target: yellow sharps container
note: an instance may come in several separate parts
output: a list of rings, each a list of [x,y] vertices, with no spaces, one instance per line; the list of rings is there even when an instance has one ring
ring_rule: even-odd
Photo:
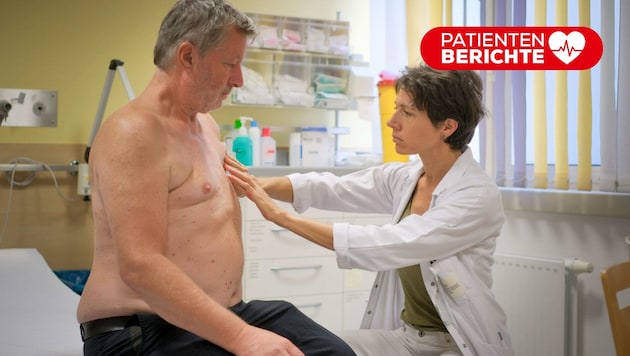
[[[395,150],[395,145],[392,139],[392,129],[385,124],[392,116],[395,110],[395,100],[396,96],[395,89],[395,79],[385,78],[381,75],[382,79],[377,84],[379,96],[379,104],[381,129],[381,133],[383,156],[383,162],[390,162],[394,161],[405,162],[409,160],[408,155],[400,155]]]

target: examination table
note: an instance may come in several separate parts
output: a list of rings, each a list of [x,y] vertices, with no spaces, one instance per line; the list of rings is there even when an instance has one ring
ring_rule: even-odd
[[[37,249],[19,249],[0,249],[0,356],[37,356],[41,355],[52,356],[60,355],[77,356],[82,355],[82,343],[75,311],[79,301],[79,295],[73,291],[56,276]]]

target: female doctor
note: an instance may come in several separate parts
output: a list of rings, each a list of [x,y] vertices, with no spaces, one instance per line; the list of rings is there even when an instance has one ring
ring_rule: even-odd
[[[420,160],[403,163],[393,162],[368,168],[340,177],[330,173],[293,174],[283,177],[262,178],[249,175],[246,169],[230,157],[226,157],[225,167],[236,191],[254,201],[266,219],[336,253],[338,267],[378,271],[360,330],[343,331],[338,334],[360,355],[470,355],[495,356],[513,355],[504,313],[491,292],[493,255],[504,220],[500,193],[496,185],[479,166],[468,147],[478,123],[484,115],[481,78],[473,71],[440,71],[421,65],[406,70],[396,82],[395,112],[386,124],[393,129],[392,139],[398,154],[418,155]],[[366,226],[343,223],[328,224],[289,213],[278,206],[273,199],[291,202],[298,213],[311,207],[337,211],[392,214],[392,223],[382,226]]]

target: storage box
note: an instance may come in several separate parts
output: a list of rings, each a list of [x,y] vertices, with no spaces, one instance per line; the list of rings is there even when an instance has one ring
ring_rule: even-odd
[[[347,108],[351,105],[351,101],[347,94],[347,86],[350,73],[349,60],[343,57],[331,56],[319,56],[313,55],[311,58],[312,83],[315,93],[315,106],[320,107],[334,109],[342,109]]]
[[[282,23],[282,27],[280,31],[281,37],[281,48],[284,50],[293,51],[297,51],[302,52],[306,50],[306,47],[304,43],[304,28],[306,23],[306,19],[301,18],[289,17],[284,17]]]
[[[329,53],[340,55],[349,55],[350,51],[349,46],[349,23],[342,21],[330,21],[330,26],[328,36],[328,43]]]
[[[276,62],[273,81],[273,91],[280,104],[291,106],[301,106],[312,107],[314,104],[315,96],[311,84],[311,71],[309,57],[304,55],[297,54],[293,55],[288,53],[277,53],[274,58]]]
[[[232,89],[231,102],[239,104],[250,104],[273,105],[277,102],[272,92],[272,86],[273,78],[272,74],[274,62],[273,53],[265,51],[250,50],[242,64],[243,82],[243,87]]]
[[[258,35],[250,45],[251,47],[255,47],[271,49],[280,49],[281,47],[280,34],[281,18],[273,15],[255,14],[248,14],[254,21],[257,25],[258,29]]]
[[[328,21],[323,20],[309,19],[306,25],[305,34],[305,40],[306,50],[310,52],[321,53],[328,53],[328,36],[329,26]]]

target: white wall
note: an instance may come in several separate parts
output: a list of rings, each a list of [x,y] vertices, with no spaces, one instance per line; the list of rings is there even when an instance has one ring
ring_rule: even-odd
[[[595,355],[602,356],[614,356],[615,352],[600,279],[600,272],[608,266],[630,259],[629,249],[623,238],[630,233],[630,218],[619,218],[543,212],[506,210],[507,220],[497,246],[497,252],[524,255],[573,259],[577,258],[594,263],[595,270],[589,274],[582,274],[578,276],[579,301],[577,321],[578,321],[578,355],[583,356]]]

